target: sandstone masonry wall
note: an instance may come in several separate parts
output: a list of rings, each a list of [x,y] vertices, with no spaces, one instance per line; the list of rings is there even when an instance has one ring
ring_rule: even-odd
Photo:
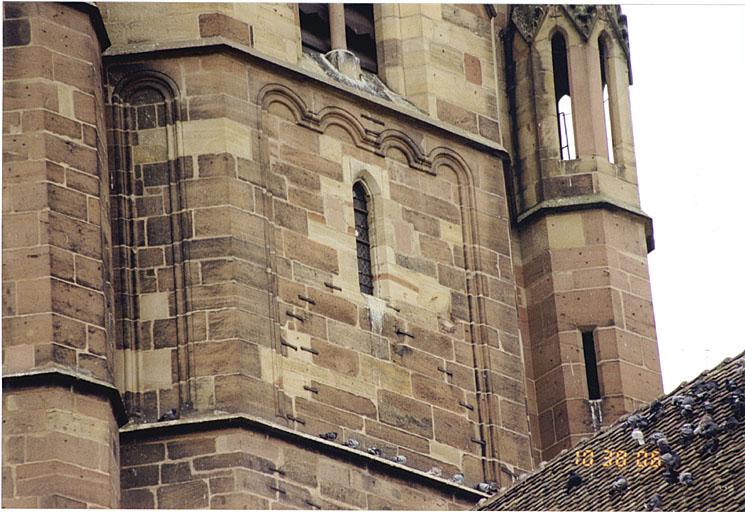
[[[652,245],[651,220],[640,210],[628,102],[628,65],[624,34],[615,7],[378,4],[374,12],[380,83],[368,75],[358,81],[322,66],[329,63],[302,47],[297,4],[110,3],[100,4],[4,3],[3,314],[3,505],[40,507],[247,508],[343,508],[464,509],[484,495],[473,484],[493,480],[503,487],[599,426],[588,405],[581,331],[593,331],[606,423],[654,397],[661,389],[646,257]],[[557,29],[566,33],[579,158],[560,160],[550,38]],[[367,190],[374,294],[359,292],[352,187],[360,180]],[[604,140],[598,38],[606,37],[614,163]],[[463,486],[446,480],[457,472],[466,475]],[[318,438],[325,431],[339,434],[333,442]],[[390,461],[405,456],[406,467]],[[426,473],[440,467],[442,478]]]
[[[40,3],[5,3],[4,8],[3,275],[3,423],[3,497],[5,506],[118,506],[119,496],[117,425],[110,396],[113,386],[110,237],[108,192],[101,78],[101,41],[94,28],[93,13],[67,5]],[[78,388],[80,382],[95,392],[84,393]]]

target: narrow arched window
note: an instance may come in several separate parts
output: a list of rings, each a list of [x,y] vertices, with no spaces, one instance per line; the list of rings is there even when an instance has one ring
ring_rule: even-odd
[[[608,55],[605,41],[602,35],[598,40],[602,93],[604,113],[606,138],[608,149],[608,156],[611,163],[615,163],[614,147],[613,143],[612,130],[613,123],[611,118],[610,97],[607,68],[608,62]]]
[[[562,160],[570,160],[575,158],[576,152],[574,140],[574,132],[570,91],[566,41],[563,35],[557,31],[551,39],[553,72],[560,148],[560,155]]]
[[[369,196],[362,182],[357,181],[353,186],[353,202],[358,272],[360,291],[365,294],[372,295],[373,291],[370,235],[369,232]]]

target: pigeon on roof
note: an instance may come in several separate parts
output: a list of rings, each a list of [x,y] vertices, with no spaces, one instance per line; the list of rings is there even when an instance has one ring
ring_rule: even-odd
[[[719,440],[715,437],[708,439],[701,449],[700,453],[702,457],[707,457],[705,456],[716,454],[719,450]]]
[[[638,414],[631,414],[626,420],[626,426],[631,429],[640,429],[648,427],[648,422],[642,415]]]
[[[664,407],[662,401],[658,399],[658,400],[653,401],[648,410],[646,417],[650,423],[655,423],[663,416],[664,412]]]
[[[745,387],[740,392],[735,385],[745,386],[745,373],[740,373],[740,363],[730,359],[688,383],[683,383],[672,393],[659,399],[662,412],[651,429],[642,427],[637,418],[650,415],[651,406],[634,412],[543,464],[536,464],[537,469],[525,478],[502,490],[478,507],[487,510],[641,510],[655,493],[661,501],[651,507],[668,511],[727,510],[745,512],[745,466],[742,462],[742,455],[745,451],[745,421],[735,417],[734,404],[745,403]],[[714,406],[709,418],[718,425],[716,434],[709,438],[693,434],[706,414],[702,403],[707,400]],[[569,471],[580,472],[583,484],[565,493]],[[628,489],[623,493],[611,495],[612,484],[621,476],[628,482]],[[697,389],[709,392],[704,400],[694,399],[694,389],[699,382],[715,382],[719,385],[699,385]],[[586,452],[594,454],[594,463],[584,467],[575,455]],[[635,427],[643,431],[646,443],[642,446],[629,436]],[[690,419],[681,419],[681,405],[690,405]],[[622,453],[626,464],[622,467],[616,466],[616,455]],[[667,453],[671,453],[666,466],[661,458]],[[607,453],[613,454],[612,464],[608,464]]]
[[[689,423],[685,423],[681,426],[680,431],[681,439],[685,445],[689,444],[694,438],[694,430],[693,426]]]
[[[706,438],[710,438],[716,435],[718,431],[718,425],[709,414],[705,414],[700,420],[694,432],[695,435],[699,435]]]
[[[566,493],[568,494],[572,492],[576,488],[583,484],[583,479],[575,470],[571,470],[569,474],[566,485]]]
[[[635,428],[631,433],[631,438],[635,440],[639,445],[643,445],[645,444],[643,432],[638,428]]]
[[[654,440],[655,445],[662,455],[671,451],[670,444],[664,434],[658,433],[661,435],[655,436],[655,442]]]
[[[741,422],[733,415],[727,417],[724,424],[722,425],[722,429],[728,431],[734,430],[740,426]]]
[[[659,494],[655,492],[645,503],[644,509],[650,511],[655,511],[660,510],[662,504],[662,500]]]
[[[693,485],[694,482],[692,474],[690,472],[684,471],[679,474],[679,483],[685,486],[689,486]]]
[[[627,491],[629,485],[627,480],[623,476],[619,476],[612,482],[610,492],[610,496],[617,496]]]
[[[670,451],[661,455],[661,460],[665,467],[669,470],[677,470],[680,465],[681,461],[680,457],[674,451]]]

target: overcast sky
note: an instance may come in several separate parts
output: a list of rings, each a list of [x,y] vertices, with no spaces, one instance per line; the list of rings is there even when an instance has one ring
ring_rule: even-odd
[[[745,350],[745,168],[745,6],[667,6],[633,5],[622,7],[628,18],[634,84],[631,88],[632,110],[642,208],[653,217],[656,248],[649,257],[653,298],[665,391],[669,392],[684,380],[690,381],[702,371]]]

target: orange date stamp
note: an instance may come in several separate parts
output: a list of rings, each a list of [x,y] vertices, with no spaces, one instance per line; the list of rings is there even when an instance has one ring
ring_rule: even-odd
[[[596,463],[606,468],[623,468],[630,465],[639,469],[652,468],[659,468],[662,464],[659,450],[648,451],[644,450],[639,450],[634,453],[630,453],[624,450],[613,450],[605,449],[597,458],[594,450],[578,450],[575,454],[575,466],[593,467]]]

